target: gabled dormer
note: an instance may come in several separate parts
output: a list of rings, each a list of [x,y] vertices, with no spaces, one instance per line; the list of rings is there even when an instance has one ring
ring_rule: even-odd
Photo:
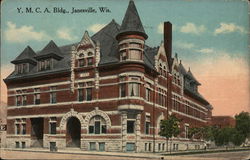
[[[36,56],[36,54],[30,46],[27,46],[15,60],[11,61],[11,63],[15,64],[15,71],[17,74],[21,74],[29,72],[36,64],[36,62],[34,58],[32,57]]]
[[[178,58],[178,54],[176,53],[173,59],[172,66],[171,71],[172,69],[172,78],[173,76],[172,80],[173,78],[172,82],[177,85],[180,86],[182,85],[182,79],[180,70],[179,65]]]
[[[193,75],[189,67],[188,73],[187,71],[186,77],[188,81],[189,89],[190,89],[195,92],[198,92],[198,86],[201,85],[198,81]]]
[[[100,49],[98,41],[96,44],[95,44],[90,37],[87,31],[86,30],[83,36],[83,37],[79,43],[76,47],[76,52],[75,50],[76,57],[75,61],[76,60],[75,64],[77,64],[74,66],[78,67],[83,68],[81,67],[97,66],[100,60]]]
[[[61,60],[63,57],[61,51],[55,43],[52,40],[39,52],[38,53],[35,57],[35,58],[38,62],[38,71],[51,70],[57,61]]]
[[[167,74],[169,70],[168,69],[168,63],[165,49],[164,44],[162,41],[161,44],[159,48],[157,53],[154,58],[155,62],[155,67],[159,74],[164,77],[167,77]]]

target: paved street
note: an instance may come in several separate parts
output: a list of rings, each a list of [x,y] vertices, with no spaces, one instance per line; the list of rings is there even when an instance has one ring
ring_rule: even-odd
[[[19,151],[1,150],[1,158],[4,159],[58,159],[63,159],[67,160],[69,159],[96,160],[101,160],[105,159],[110,160],[143,160],[145,159],[160,160],[160,155],[158,154],[149,154],[129,153],[131,154],[124,153],[119,155],[119,153],[115,153],[105,152],[97,154],[93,153],[72,153],[74,154],[68,153],[59,153],[41,152]],[[164,160],[180,160],[178,159],[185,160],[248,160],[250,157],[250,151],[242,151],[238,152],[226,152],[220,153],[198,154],[193,155],[171,156],[164,156]]]

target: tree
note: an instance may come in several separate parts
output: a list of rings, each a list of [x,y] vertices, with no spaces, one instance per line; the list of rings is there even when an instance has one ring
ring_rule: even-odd
[[[247,112],[242,112],[238,115],[235,115],[236,123],[236,127],[237,131],[239,131],[245,138],[250,137],[250,114]]]
[[[169,138],[174,137],[172,136],[176,136],[180,133],[180,129],[179,125],[180,119],[179,119],[174,115],[170,115],[168,119],[166,120],[162,120],[160,124],[160,130],[159,135],[164,137],[166,138],[167,146],[167,152],[168,150],[168,142]],[[171,152],[171,148],[170,146],[170,150]]]
[[[228,145],[229,143],[230,141],[231,143],[231,137],[235,131],[235,129],[233,128],[228,127],[226,128],[217,129],[214,133],[214,137],[215,143],[217,146]]]
[[[241,145],[245,140],[245,136],[242,134],[236,129],[235,128],[233,134],[230,139],[233,144],[237,146]]]
[[[201,138],[207,141],[212,140],[214,140],[214,133],[217,129],[216,127],[212,126],[206,126],[202,127],[194,127],[189,129],[189,138],[198,137],[196,138]]]

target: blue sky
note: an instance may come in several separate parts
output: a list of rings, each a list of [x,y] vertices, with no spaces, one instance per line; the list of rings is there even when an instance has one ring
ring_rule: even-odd
[[[241,74],[247,78],[249,69],[248,31],[249,27],[248,10],[248,5],[247,0],[156,0],[152,1],[148,0],[134,0],[145,30],[149,37],[145,44],[152,46],[158,46],[163,39],[162,24],[165,21],[170,21],[173,25],[173,53],[177,52],[186,67],[191,66],[198,78],[204,78],[203,70],[220,70],[220,72],[212,73],[218,76],[231,76],[236,77]],[[123,0],[40,0],[8,0],[3,2],[2,6],[1,23],[1,29],[2,33],[1,38],[1,68],[5,70],[4,66],[9,66],[11,60],[15,59],[27,45],[31,46],[35,51],[41,50],[52,38],[58,46],[64,45],[80,41],[86,29],[91,36],[114,18],[117,23],[121,24],[124,15],[129,1]],[[97,13],[77,13],[73,14],[51,13],[17,13],[19,7],[23,8],[30,7],[34,8],[39,7],[42,12],[45,8],[51,10],[55,7],[64,8],[71,12],[72,7],[85,9],[91,7],[97,10]],[[99,12],[98,7],[108,7],[111,13],[103,13]],[[228,73],[231,68],[238,66],[233,74],[231,70],[229,75]],[[249,99],[245,102],[245,108],[249,103]],[[211,67],[212,66],[217,66],[217,68]]]
[[[161,0],[152,1],[146,0],[135,0],[136,5],[143,24],[149,37],[146,43],[151,46],[155,46],[159,45],[162,39],[162,33],[159,33],[159,24],[165,21],[170,21],[173,25],[173,52],[177,52],[183,59],[195,58],[199,59],[205,57],[210,53],[218,51],[224,51],[233,56],[244,56],[248,51],[247,29],[249,28],[247,11],[248,6],[246,1],[236,0],[223,0],[215,1],[195,0],[177,1],[171,0],[167,1]],[[78,0],[61,0],[43,1],[41,4],[41,0],[13,0],[4,2],[2,8],[2,21],[1,25],[2,31],[2,64],[7,63],[14,58],[29,44],[35,50],[41,50],[51,38],[59,45],[69,44],[80,40],[85,30],[88,30],[92,36],[93,32],[88,28],[95,24],[107,24],[114,18],[120,25],[129,1],[115,0],[104,1],[98,0],[89,1],[85,0],[80,1]],[[70,11],[72,7],[79,8],[85,8],[92,7],[98,9],[98,7],[108,7],[112,13],[85,13],[71,14],[49,13],[27,13],[19,14],[17,8],[21,8],[31,7],[40,7],[42,11],[45,8],[62,7]],[[31,36],[28,40],[18,37],[21,41],[8,39],[6,33],[10,29],[10,25],[15,25],[15,29],[19,29],[25,26],[33,28],[28,31],[38,33],[42,32],[45,36],[38,39]],[[69,33],[70,37],[66,38],[59,37],[57,33],[58,30]],[[221,28],[221,32],[215,35],[215,30]]]

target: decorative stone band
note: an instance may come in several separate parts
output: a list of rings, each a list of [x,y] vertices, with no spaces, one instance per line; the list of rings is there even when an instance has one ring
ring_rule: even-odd
[[[134,110],[143,111],[144,110],[144,106],[140,105],[126,104],[127,105],[122,105],[118,106],[118,110],[121,110],[119,111],[124,110]]]

